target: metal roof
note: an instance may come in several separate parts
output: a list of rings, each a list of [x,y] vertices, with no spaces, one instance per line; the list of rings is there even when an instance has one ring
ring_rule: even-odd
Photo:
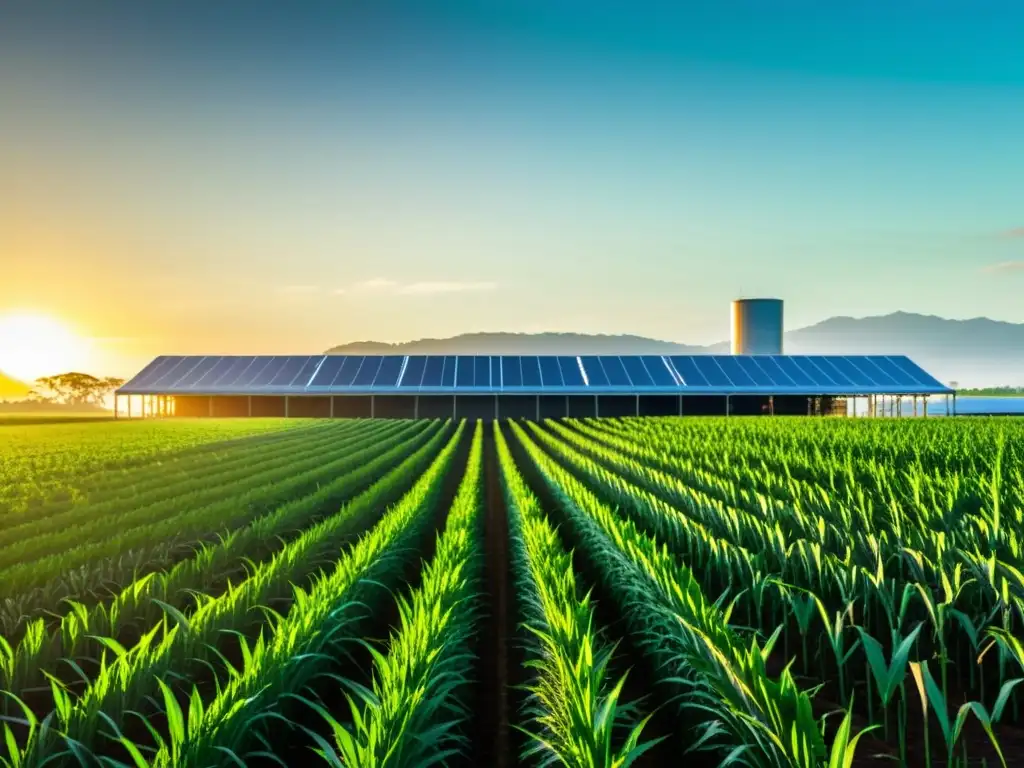
[[[118,394],[225,395],[542,394],[756,394],[858,395],[879,394],[947,394],[953,392],[905,356],[799,356],[793,355],[591,356],[320,355],[314,356],[159,356],[118,390]]]

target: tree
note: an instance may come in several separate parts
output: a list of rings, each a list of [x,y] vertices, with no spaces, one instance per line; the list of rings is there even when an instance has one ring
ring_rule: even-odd
[[[36,379],[39,397],[46,400],[55,400],[68,405],[101,405],[110,394],[124,383],[123,379],[113,377],[97,378],[85,373],[72,372]]]

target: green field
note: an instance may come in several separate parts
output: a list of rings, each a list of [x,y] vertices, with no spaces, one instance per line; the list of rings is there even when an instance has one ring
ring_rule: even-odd
[[[1014,419],[908,420],[686,417],[502,423],[350,420],[189,420],[6,425],[0,428],[0,692],[0,765],[172,766],[263,765],[424,766],[815,766],[1023,765],[1024,582],[1024,423]]]

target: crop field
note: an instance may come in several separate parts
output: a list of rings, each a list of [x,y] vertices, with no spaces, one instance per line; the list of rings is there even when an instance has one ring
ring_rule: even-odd
[[[1024,422],[1007,419],[848,419],[687,417],[490,423],[413,420],[204,420],[0,425],[0,766],[497,766],[696,766],[800,767],[1024,765]]]

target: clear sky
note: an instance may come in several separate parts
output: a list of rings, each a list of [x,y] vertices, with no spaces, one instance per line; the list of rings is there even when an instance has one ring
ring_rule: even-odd
[[[351,339],[401,340],[485,330],[633,333],[693,343],[715,342],[728,336],[728,300],[741,295],[775,295],[786,299],[787,327],[800,327],[837,314],[860,316],[899,310],[1024,322],[1024,6],[1017,2],[710,0],[701,3],[582,0],[479,2],[45,2],[0,6],[0,313],[31,312],[57,318],[89,341],[89,364],[97,374],[130,374],[156,353],[312,353]]]

